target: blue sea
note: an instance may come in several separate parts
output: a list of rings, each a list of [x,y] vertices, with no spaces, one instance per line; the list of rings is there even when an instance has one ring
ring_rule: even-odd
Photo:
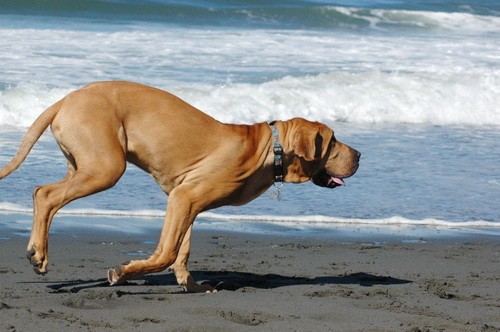
[[[281,190],[281,200],[272,200],[267,193],[243,207],[224,207],[199,215],[197,227],[217,228],[286,234],[289,230],[335,232],[345,227],[417,234],[421,228],[444,233],[459,229],[466,233],[483,232],[500,235],[500,5],[499,1],[375,0],[342,1],[314,0],[271,1],[240,0],[236,1],[115,0],[57,1],[1,0],[0,8],[0,165],[6,164],[14,154],[27,128],[42,111],[68,93],[91,82],[107,80],[128,80],[155,86],[172,92],[220,121],[232,123],[252,123],[298,116],[328,124],[335,130],[337,138],[363,152],[359,171],[342,187],[331,190],[308,184],[286,184]],[[60,212],[65,222],[90,223],[121,230],[126,219],[128,232],[137,232],[146,227],[160,227],[167,197],[148,175],[131,165],[121,180],[113,189],[71,203]],[[65,160],[48,130],[21,168],[0,182],[0,213],[10,215],[21,229],[29,229],[33,187],[60,180],[66,172]]]

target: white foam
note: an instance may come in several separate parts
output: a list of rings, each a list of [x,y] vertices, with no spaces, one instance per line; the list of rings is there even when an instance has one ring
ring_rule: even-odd
[[[40,113],[72,90],[70,89],[50,88],[41,83],[29,83],[21,83],[16,86],[0,92],[0,124],[21,127],[29,127]]]
[[[479,74],[442,76],[436,81],[432,76],[424,74],[417,75],[402,73],[367,72],[365,73],[334,73],[303,77],[286,77],[279,80],[257,85],[241,84],[203,91],[198,88],[193,93],[187,89],[181,90],[180,95],[184,94],[197,106],[204,109],[216,118],[228,122],[245,122],[249,123],[274,119],[285,119],[296,116],[327,122],[338,121],[361,123],[388,123],[500,125],[500,113],[495,105],[500,105],[500,95],[496,92],[500,84],[500,72],[483,76]]]
[[[470,221],[460,222],[441,220],[430,218],[419,220],[410,219],[398,216],[394,216],[389,218],[374,219],[342,218],[320,215],[294,216],[266,215],[228,215],[206,212],[199,215],[199,219],[217,220],[246,221],[268,223],[276,223],[286,225],[304,225],[318,227],[329,227],[341,225],[352,226],[362,225],[383,226],[410,225],[435,226],[448,227],[500,227],[500,223],[484,221]]]
[[[462,221],[462,222],[442,220],[430,218],[418,220],[405,218],[400,216],[395,216],[387,218],[373,219],[347,218],[342,218],[320,215],[291,216],[277,215],[249,215],[227,214],[208,212],[204,212],[198,215],[197,219],[213,221],[244,222],[267,224],[276,224],[286,226],[301,227],[299,226],[309,227],[326,228],[342,226],[355,227],[364,225],[385,227],[386,226],[428,226],[448,228],[500,228],[500,222],[492,222],[481,220]],[[105,217],[132,218],[163,218],[165,214],[164,211],[152,210],[137,210],[133,211],[117,210],[81,209],[63,209],[57,213],[62,216]],[[20,214],[32,214],[32,209],[27,208],[13,203],[0,202],[0,213],[5,214],[19,213]]]
[[[442,12],[420,11],[401,10],[371,9],[347,7],[327,7],[349,17],[368,21],[373,29],[383,29],[388,25],[399,27],[404,26],[417,28],[434,29],[443,29],[462,33],[466,34],[471,33],[479,34],[490,33],[499,33],[500,17],[496,16],[480,15],[476,15],[471,13],[457,12]]]
[[[221,121],[231,123],[251,123],[290,118],[297,116],[329,123],[337,121],[360,123],[398,123],[456,125],[500,125],[500,113],[497,107],[500,103],[500,72],[440,75],[439,79],[430,74],[388,73],[373,71],[359,73],[347,73],[343,72],[301,77],[288,77],[259,84],[242,83],[223,86],[204,85],[200,84],[177,87],[171,91]],[[49,88],[40,84],[22,84],[8,90],[0,92],[0,124],[22,127],[29,126],[43,110],[72,89]]]
[[[5,76],[1,78],[4,86],[0,92],[0,124],[26,127],[47,107],[70,91],[93,81],[120,79],[142,82],[172,91],[204,111],[225,122],[249,123],[300,116],[316,120],[367,123],[411,123],[485,125],[500,125],[500,90],[499,49],[494,34],[486,23],[484,35],[468,37],[389,35],[355,35],[317,31],[284,30],[190,29],[160,29],[153,27],[120,31],[99,31],[12,29],[0,29],[0,56]],[[443,22],[453,21],[456,26],[470,26],[482,29],[482,20],[490,20],[491,25],[500,26],[499,19],[462,13],[433,13],[411,12],[411,15],[434,18]],[[403,11],[383,11],[371,10],[368,16],[372,17],[409,14]],[[352,15],[361,15],[361,10],[336,8]]]

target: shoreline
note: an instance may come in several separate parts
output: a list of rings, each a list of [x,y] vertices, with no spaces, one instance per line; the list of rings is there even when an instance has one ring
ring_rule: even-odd
[[[491,226],[477,226],[473,224],[469,226],[459,223],[455,226],[451,222],[447,225],[419,223],[381,223],[359,222],[321,223],[294,221],[271,221],[269,216],[261,220],[237,220],[237,216],[223,219],[201,217],[195,220],[194,231],[214,232],[218,231],[237,234],[267,235],[280,237],[328,239],[337,241],[360,242],[372,241],[382,243],[405,243],[435,241],[441,240],[445,241],[460,240],[464,238],[477,239],[500,240],[500,226],[495,224]],[[138,234],[159,234],[163,225],[163,217],[115,215],[85,215],[64,213],[55,216],[51,227],[50,234],[59,233],[74,233],[113,232],[133,235]],[[32,223],[32,213],[20,213],[0,211],[0,239],[9,238],[13,235],[29,237]]]
[[[9,235],[0,241],[0,277],[4,286],[0,293],[0,329],[10,331],[62,329],[92,331],[137,330],[160,331],[237,331],[246,330],[277,331],[289,330],[342,331],[416,331],[420,330],[497,331],[500,327],[500,237],[481,234],[419,239],[405,242],[405,237],[393,237],[384,242],[376,241],[375,236],[348,241],[342,237],[312,236],[290,232],[282,235],[235,232],[218,229],[194,228],[192,250],[189,267],[195,280],[216,284],[219,292],[212,294],[183,294],[170,271],[153,274],[120,286],[108,286],[105,278],[106,270],[128,260],[145,258],[155,250],[159,235],[155,228],[131,234],[115,228],[93,232],[88,228],[69,227],[54,227],[49,243],[49,274],[41,276],[34,274],[25,257],[27,232]]]

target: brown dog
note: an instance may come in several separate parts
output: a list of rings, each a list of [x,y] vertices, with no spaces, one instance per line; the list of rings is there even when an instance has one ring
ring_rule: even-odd
[[[358,168],[359,152],[336,140],[332,130],[323,124],[296,118],[286,121],[276,121],[272,127],[266,123],[250,125],[234,125],[221,123],[167,92],[139,84],[124,82],[101,82],[91,84],[68,95],[42,113],[29,129],[17,153],[8,165],[0,170],[0,179],[17,169],[46,128],[51,125],[52,132],[67,160],[68,172],[61,181],[34,189],[34,220],[28,247],[28,257],[38,273],[46,273],[48,261],[47,249],[49,228],[53,217],[60,208],[74,200],[113,187],[125,170],[127,161],[136,165],[151,175],[169,196],[164,224],[157,250],[146,260],[134,261],[108,271],[109,283],[114,284],[171,267],[179,284],[187,291],[200,292],[215,291],[211,286],[196,284],[187,269],[193,220],[200,212],[226,205],[242,205],[260,195],[276,181],[300,183],[310,180],[320,186],[332,188],[343,184],[342,179],[353,175]]]

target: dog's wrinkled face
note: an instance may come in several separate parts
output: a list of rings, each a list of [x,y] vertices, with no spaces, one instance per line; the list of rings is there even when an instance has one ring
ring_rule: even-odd
[[[344,185],[343,179],[350,177],[356,172],[359,166],[360,153],[356,150],[341,142],[336,139],[332,130],[325,125],[317,122],[311,122],[301,119],[294,119],[300,126],[293,126],[297,128],[294,134],[295,138],[293,144],[293,154],[290,166],[288,172],[290,182],[303,182],[308,180],[312,180],[314,184],[322,187],[333,188]]]
[[[334,188],[345,184],[343,179],[352,176],[357,171],[359,164],[360,153],[356,150],[334,139],[332,139],[330,148],[325,158],[326,162],[324,166],[319,168],[316,173],[313,174],[312,179],[313,183],[319,186],[331,188]]]

